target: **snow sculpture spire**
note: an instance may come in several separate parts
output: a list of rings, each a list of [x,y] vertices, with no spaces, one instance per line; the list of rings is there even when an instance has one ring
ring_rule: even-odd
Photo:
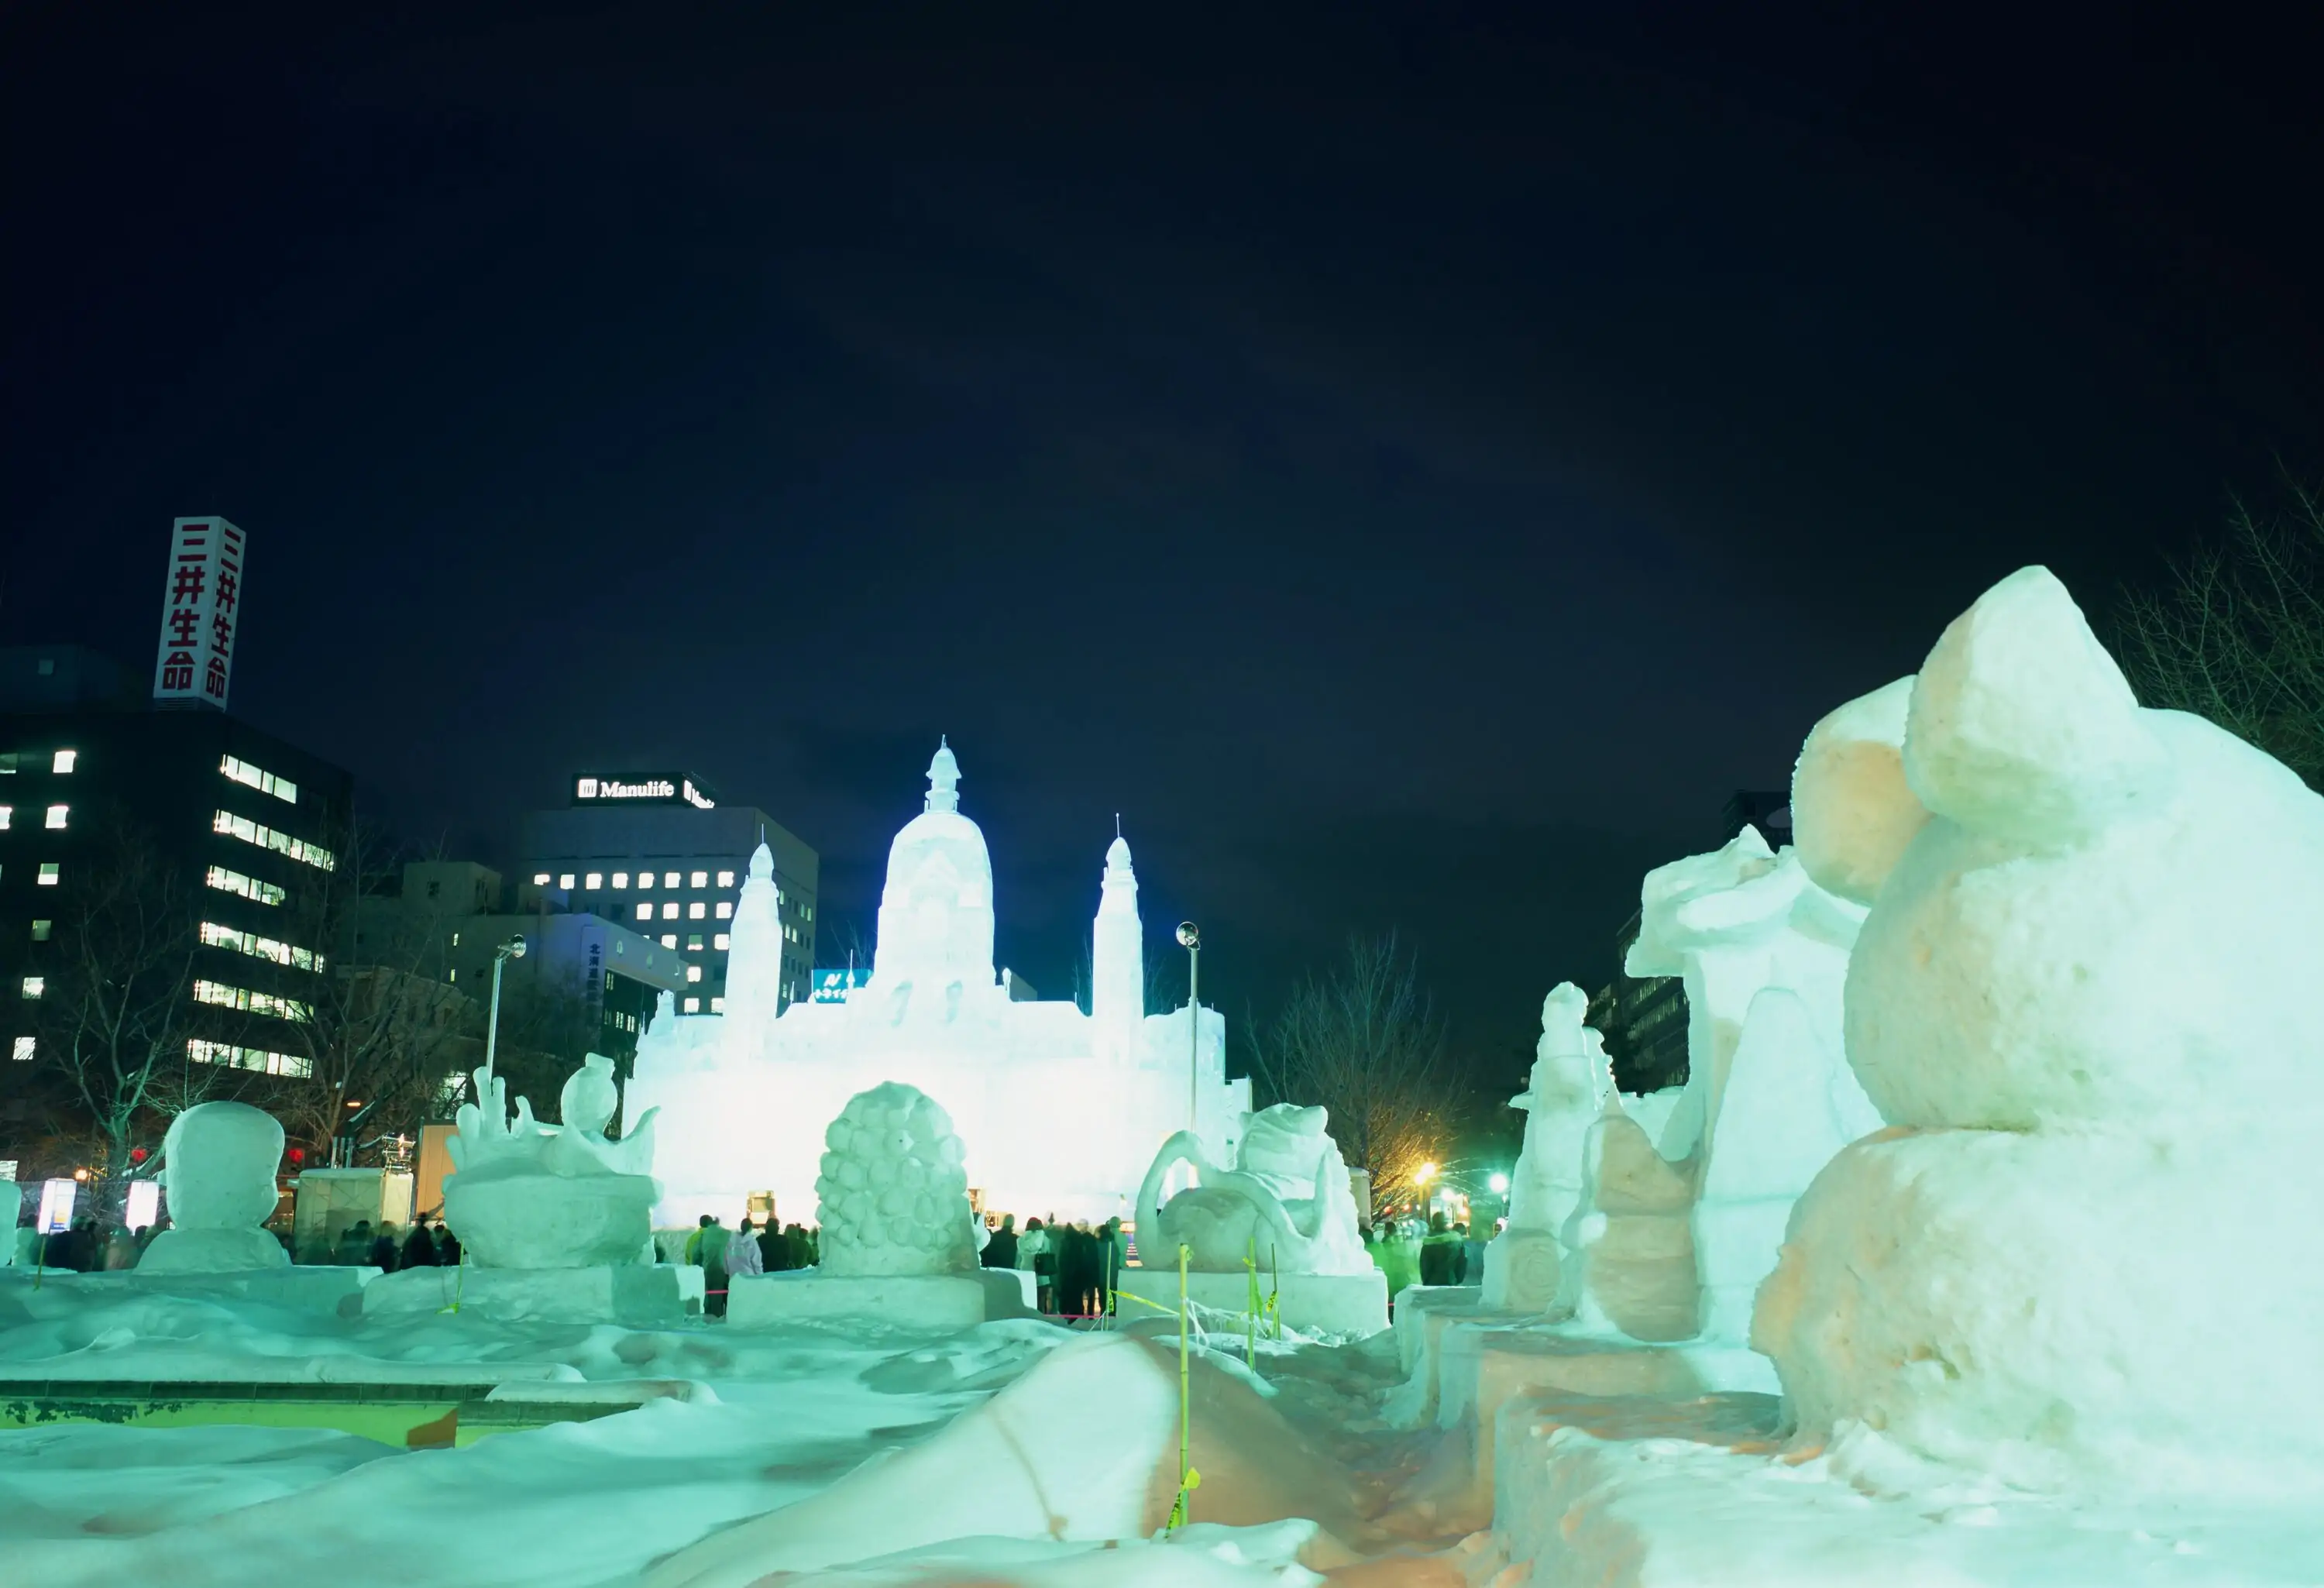
[[[961,775],[956,758],[949,749],[947,740],[941,734],[939,748],[932,759],[927,772],[929,789],[926,798],[925,809],[929,812],[956,812],[958,808],[957,788]]]
[[[899,1020],[915,1010],[955,1010],[967,989],[994,986],[992,880],[989,854],[980,828],[958,811],[959,763],[946,743],[942,741],[927,769],[928,787],[924,810],[899,831],[892,843],[879,914],[874,983],[891,991],[909,983],[932,995],[927,999],[909,997],[897,1009]]]
[[[779,919],[779,899],[770,847],[762,841],[752,854],[732,921],[724,1012],[729,1029],[741,1040],[749,1041],[779,1011],[782,980],[782,936]]]
[[[1141,924],[1137,903],[1138,886],[1128,844],[1118,833],[1108,850],[1101,887],[1101,900],[1093,928],[1092,1011],[1098,1058],[1125,1063],[1135,1054],[1138,1037],[1145,1016]]]

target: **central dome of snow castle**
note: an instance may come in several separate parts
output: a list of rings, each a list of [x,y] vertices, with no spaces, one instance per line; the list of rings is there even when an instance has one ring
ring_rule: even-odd
[[[985,840],[977,825],[958,812],[959,764],[948,744],[941,742],[927,772],[929,785],[924,810],[899,831],[892,842],[878,918],[873,981],[890,987],[905,983],[985,986],[994,983],[992,873]]]

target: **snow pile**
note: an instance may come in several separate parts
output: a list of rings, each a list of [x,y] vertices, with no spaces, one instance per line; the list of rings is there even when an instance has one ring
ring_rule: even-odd
[[[1801,762],[1795,808],[1824,817],[1808,854],[1823,882],[1873,900],[1847,976],[1846,1053],[1868,1094],[1895,1127],[1840,1152],[1799,1203],[1781,1266],[1760,1295],[1753,1343],[1774,1358],[1803,1436],[1817,1440],[1860,1424],[1913,1455],[1978,1466],[2030,1487],[2100,1482],[2142,1492],[2310,1488],[2323,1471],[2324,1160],[2315,1149],[2323,1119],[2324,1004],[2314,986],[2324,932],[2324,805],[2282,765],[2199,718],[2141,708],[2062,586],[2043,569],[2006,578],[1945,632],[1911,689],[1901,756],[1891,769],[1863,724],[1892,712],[1898,685],[1829,718]]]
[[[1019,1380],[922,1443],[855,1472],[818,1495],[709,1538],[668,1561],[648,1579],[650,1588],[745,1588],[773,1573],[814,1571],[962,1540],[1012,1539],[1086,1544],[1148,1538],[1164,1526],[1177,1491],[1178,1382],[1175,1351],[1124,1334],[1098,1334],[1047,1353]],[[1203,1360],[1192,1380],[1193,1465],[1203,1476],[1192,1503],[1196,1520],[1245,1526],[1300,1516],[1344,1538],[1359,1528],[1347,1476],[1318,1456],[1236,1375]],[[1058,1581],[1088,1581],[1067,1571]]]
[[[164,1140],[161,1180],[168,1194],[172,1227],[156,1236],[138,1265],[146,1273],[218,1273],[286,1267],[290,1259],[279,1241],[260,1226],[278,1205],[276,1175],[283,1153],[284,1131],[278,1122],[259,1109],[236,1102],[212,1102],[190,1107],[172,1122]]]
[[[834,1277],[895,1277],[971,1273],[977,1264],[962,1144],[943,1108],[913,1086],[890,1082],[855,1095],[828,1128],[816,1189],[823,1217],[820,1272]]]

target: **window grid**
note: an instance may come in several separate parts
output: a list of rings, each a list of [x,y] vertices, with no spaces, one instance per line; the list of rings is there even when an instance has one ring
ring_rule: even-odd
[[[253,764],[229,755],[222,758],[220,771],[230,780],[260,790],[289,803],[297,803],[298,789],[294,781],[265,771]]]
[[[218,835],[230,836],[260,847],[281,853],[326,872],[336,869],[336,857],[327,849],[221,809],[215,813],[213,829]]]

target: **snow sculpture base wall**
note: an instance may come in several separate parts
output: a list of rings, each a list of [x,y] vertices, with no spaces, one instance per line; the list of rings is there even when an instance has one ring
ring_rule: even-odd
[[[807,1270],[730,1279],[727,1316],[729,1328],[844,1319],[852,1323],[873,1322],[906,1331],[948,1333],[976,1326],[988,1319],[987,1288],[980,1274],[838,1277]]]
[[[489,1169],[469,1169],[448,1175],[444,1183],[445,1217],[473,1258],[473,1268],[524,1272],[585,1270],[641,1260],[650,1243],[650,1214],[659,1191],[651,1177],[630,1175],[565,1177],[541,1174],[494,1178]]]
[[[139,1271],[158,1274],[229,1273],[288,1268],[290,1263],[290,1254],[273,1234],[263,1229],[180,1229],[172,1227],[156,1234],[136,1265]]]
[[[1389,1326],[1387,1276],[1375,1268],[1369,1275],[1324,1275],[1284,1273],[1272,1281],[1263,1270],[1259,1277],[1261,1303],[1272,1291],[1277,1298],[1277,1316],[1286,1329],[1364,1338],[1385,1332]],[[1250,1302],[1248,1274],[1192,1271],[1187,1276],[1188,1300],[1204,1307],[1234,1315],[1231,1328],[1240,1329]],[[1122,1316],[1158,1316],[1154,1306],[1176,1312],[1179,1278],[1176,1269],[1123,1269],[1119,1280],[1120,1291],[1155,1305],[1144,1307],[1133,1303],[1119,1308]]]
[[[461,1311],[500,1321],[606,1324],[648,1328],[677,1325],[701,1308],[700,1297],[687,1297],[685,1271],[667,1265],[631,1264],[547,1269],[415,1268],[383,1276],[364,1288],[362,1307],[364,1316],[434,1316],[457,1302]]]

